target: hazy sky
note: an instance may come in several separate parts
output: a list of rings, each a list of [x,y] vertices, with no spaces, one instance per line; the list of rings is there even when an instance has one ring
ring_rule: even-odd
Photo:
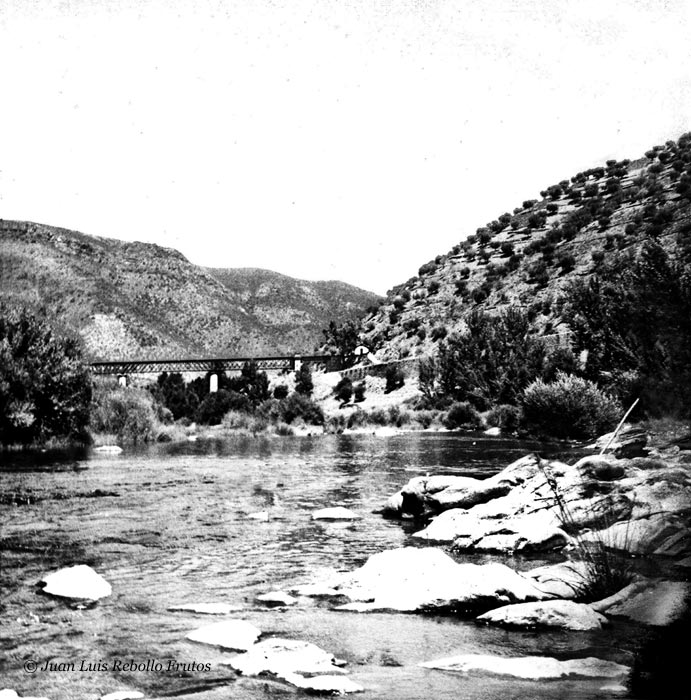
[[[651,146],[691,130],[691,1],[683,0],[243,0],[0,0],[0,217],[24,219],[76,229],[90,234],[154,242],[179,249],[195,264],[224,267],[263,267],[307,279],[339,279],[379,292],[416,274],[419,266],[550,184],[611,158],[636,158]]]

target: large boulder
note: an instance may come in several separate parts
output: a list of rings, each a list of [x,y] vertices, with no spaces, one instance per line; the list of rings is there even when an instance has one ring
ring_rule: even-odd
[[[548,598],[527,579],[503,564],[459,564],[441,550],[434,548],[419,549],[410,547],[382,552],[372,556],[361,568],[346,576],[334,588],[335,592],[350,599],[351,603],[338,609],[358,611],[391,610],[412,612],[437,610],[482,611],[508,603]]]
[[[555,600],[551,601],[531,602],[500,607],[478,617],[476,622],[498,625],[506,627],[514,627],[531,629],[540,628],[556,628],[583,631],[600,629],[607,621],[605,617],[587,605],[576,603],[570,600]]]
[[[630,668],[620,664],[591,657],[561,661],[554,658],[534,656],[524,657],[506,657],[472,654],[468,654],[422,663],[422,667],[447,671],[454,671],[469,675],[491,675],[521,679],[537,680],[576,679],[624,679],[629,675]]]
[[[454,508],[470,508],[507,495],[513,487],[524,483],[536,475],[541,460],[535,455],[529,455],[513,463],[497,474],[487,479],[448,475],[417,477],[410,480],[401,490],[401,512],[416,516],[437,513]],[[396,502],[391,502],[386,506],[389,512]]]
[[[87,565],[78,565],[65,568],[42,578],[43,592],[51,595],[76,600],[95,601],[111,595],[112,587],[103,577]]]
[[[649,437],[645,431],[635,426],[625,424],[615,437],[613,432],[600,436],[596,441],[593,446],[596,450],[605,450],[617,457],[636,457],[646,455],[646,447]]]
[[[627,594],[610,599],[611,604],[604,606],[607,614],[613,616],[621,616],[647,625],[666,626],[678,619],[684,614],[691,596],[691,582],[655,580],[639,583],[635,588],[631,586]],[[599,606],[592,607],[603,607],[601,602]]]

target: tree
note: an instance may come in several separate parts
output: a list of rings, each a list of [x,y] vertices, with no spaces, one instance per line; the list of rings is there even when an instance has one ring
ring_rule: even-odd
[[[353,391],[353,387],[351,379],[347,377],[343,377],[334,388],[334,396],[343,404],[348,403],[352,397]]]
[[[635,396],[640,396],[643,410],[653,415],[668,411],[691,411],[691,269],[689,263],[672,259],[662,247],[653,241],[646,241],[637,257],[622,252],[602,265],[591,278],[574,282],[567,290],[563,313],[574,334],[576,352],[587,350],[585,377],[616,390],[625,385],[630,395],[620,394],[624,404]]]
[[[58,335],[47,322],[27,310],[14,308],[1,304],[0,309],[0,441],[4,444],[18,443],[25,444],[35,441],[45,441],[51,438],[70,438],[86,440],[91,396],[91,383],[89,373],[82,360],[81,348],[75,337]]]
[[[313,389],[313,382],[311,370],[307,363],[302,363],[296,374],[295,390],[297,393],[307,397],[311,396]]]
[[[468,401],[481,411],[493,404],[515,404],[522,390],[542,373],[545,351],[543,341],[530,335],[530,322],[527,314],[511,307],[501,314],[491,315],[477,310],[470,313],[466,319],[467,331],[441,344],[432,369],[426,366],[424,374],[436,373],[434,379],[426,375],[423,388],[421,368],[421,387],[424,393],[434,391],[437,397],[449,397],[456,401]]]
[[[331,353],[340,356],[343,367],[348,367],[352,365],[354,361],[354,351],[359,343],[359,338],[358,327],[354,321],[347,321],[342,324],[338,325],[332,320],[329,325],[328,329],[323,330],[328,348]]]

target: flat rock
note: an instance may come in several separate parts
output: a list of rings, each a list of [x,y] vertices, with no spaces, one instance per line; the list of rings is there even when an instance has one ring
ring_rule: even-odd
[[[257,596],[256,600],[270,606],[289,606],[297,603],[297,599],[285,592],[281,591],[271,591]]]
[[[178,612],[192,612],[202,614],[220,615],[234,612],[238,612],[243,609],[239,606],[222,603],[193,603],[168,608],[169,611]]]
[[[288,674],[312,675],[327,674],[342,674],[346,672],[335,664],[335,656],[308,642],[282,638],[270,638],[249,647],[246,653],[237,656],[224,663],[244,675],[249,676],[257,676],[263,673],[270,673],[283,678]]]
[[[655,581],[646,586],[635,591],[618,602],[607,608],[607,615],[621,616],[648,625],[665,626],[670,624],[683,615],[686,608],[686,602],[691,594],[691,583],[676,581]]]
[[[42,589],[45,593],[55,596],[78,600],[85,600],[94,601],[111,595],[112,587],[103,577],[87,565],[78,565],[66,568],[44,577],[41,582],[45,584]]]
[[[126,690],[121,691],[117,691],[101,696],[100,700],[139,700],[145,697],[145,695],[138,691]]]
[[[341,694],[364,692],[364,687],[343,676],[325,675],[319,676],[305,677],[299,674],[287,674],[283,679],[299,688],[316,693]]]
[[[556,600],[550,601],[524,603],[500,607],[478,617],[477,622],[486,623],[509,627],[531,628],[556,628],[581,631],[599,629],[607,622],[606,618],[587,605],[579,604],[569,600]]]
[[[547,598],[570,599],[576,597],[579,591],[587,580],[588,576],[587,566],[583,562],[577,561],[569,561],[561,563],[539,567],[523,573],[523,575],[532,580],[535,586],[545,593]]]
[[[468,675],[484,675],[508,677],[529,680],[555,680],[567,678],[600,679],[618,679],[627,677],[630,668],[620,664],[591,657],[561,661],[551,657],[528,656],[524,657],[506,657],[471,654],[445,658],[420,664],[422,667],[447,671],[453,671]]]
[[[250,519],[262,522],[268,522],[270,518],[268,511],[261,511],[259,512],[251,513],[246,516],[249,520]]]
[[[0,700],[47,700],[49,699],[44,697],[26,696],[19,696],[15,690],[11,689],[2,689],[0,692]]]
[[[313,512],[312,515],[312,520],[355,520],[360,518],[361,516],[354,512],[344,507],[333,507],[321,509]]]
[[[254,644],[261,634],[260,630],[248,622],[240,620],[229,620],[208,625],[194,630],[185,636],[188,640],[238,651],[246,651]]]
[[[503,564],[493,563],[480,565],[472,564],[459,564],[441,550],[432,547],[421,549],[411,547],[385,551],[372,555],[361,568],[345,576],[335,589],[338,593],[347,597],[351,602],[368,604],[367,609],[410,611],[422,611],[440,609],[465,609],[490,608],[509,603],[548,598],[527,579]]]
[[[120,446],[114,445],[105,445],[94,448],[94,452],[105,454],[119,454],[123,452],[123,450]]]

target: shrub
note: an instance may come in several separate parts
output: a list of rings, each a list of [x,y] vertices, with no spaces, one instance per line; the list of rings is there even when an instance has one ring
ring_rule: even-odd
[[[354,386],[354,402],[360,402],[364,401],[365,397],[366,385],[364,381]]]
[[[486,420],[488,425],[498,427],[504,432],[515,432],[520,426],[522,422],[522,412],[520,407],[506,404],[502,404],[492,409],[488,414]]]
[[[245,397],[235,392],[223,390],[217,392],[208,394],[198,407],[196,413],[196,418],[197,422],[208,425],[216,425],[220,424],[225,414],[230,410],[249,410],[249,400]]]
[[[170,373],[164,372],[158,376],[156,384],[149,388],[155,399],[171,411],[173,418],[177,420],[184,418],[192,419],[200,402],[208,392],[208,374],[206,379],[198,379],[186,386],[181,373]]]
[[[43,441],[53,438],[75,438],[86,441],[86,429],[89,419],[89,405],[91,398],[91,384],[88,372],[82,362],[79,343],[74,338],[57,336],[49,324],[27,311],[0,305],[0,442],[4,444]]]
[[[343,377],[337,384],[334,389],[334,394],[335,398],[343,403],[348,403],[352,397],[353,389],[352,381],[347,377]]]
[[[388,393],[404,386],[405,378],[403,371],[397,364],[390,364],[386,367],[385,374],[386,384],[385,389],[385,393]]]
[[[504,257],[510,257],[514,252],[514,244],[508,241],[506,241],[501,244],[501,252]]]
[[[535,380],[524,391],[521,400],[526,425],[540,434],[562,439],[586,439],[605,432],[614,426],[621,411],[619,403],[599,389],[595,383],[577,376],[559,372],[554,382],[546,383],[540,379]]]
[[[576,259],[574,255],[566,253],[561,253],[558,258],[558,264],[561,269],[563,273],[567,273],[573,270],[576,263]]]
[[[289,390],[286,385],[277,385],[274,389],[273,393],[273,397],[278,400],[284,399],[288,396]]]
[[[157,412],[154,399],[147,390],[121,387],[112,384],[98,386],[95,390],[91,406],[90,427],[93,432],[106,434],[115,436],[119,441],[126,443],[136,443],[153,441],[156,437],[158,424],[157,419]]]
[[[411,414],[407,411],[402,409],[398,406],[395,405],[390,407],[387,411],[388,423],[397,427],[401,427],[412,422]]]
[[[311,370],[308,364],[302,363],[296,374],[295,391],[299,394],[309,397],[312,393],[313,389],[313,382]]]
[[[436,294],[438,291],[440,287],[440,283],[436,280],[431,280],[428,285],[427,288],[430,295]]]
[[[447,334],[447,330],[445,326],[438,325],[434,327],[431,332],[431,339],[435,342],[444,338]]]
[[[314,425],[322,425],[324,422],[324,415],[319,405],[314,402],[305,395],[301,394],[296,391],[290,394],[286,399],[281,402],[282,417],[283,421],[290,424],[297,419],[301,419],[306,423]]]
[[[451,430],[462,428],[474,430],[482,427],[482,420],[477,410],[467,402],[456,402],[451,406],[443,420],[444,426]]]

